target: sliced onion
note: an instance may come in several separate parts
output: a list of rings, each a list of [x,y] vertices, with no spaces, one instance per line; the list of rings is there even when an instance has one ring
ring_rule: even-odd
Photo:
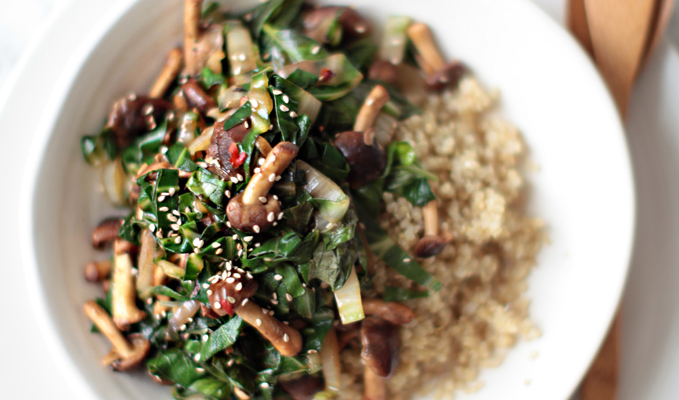
[[[207,128],[196,138],[189,144],[188,149],[189,153],[193,156],[199,151],[205,151],[209,147],[214,130],[214,126],[212,126]]]
[[[385,32],[380,49],[380,59],[388,61],[395,65],[399,64],[402,62],[407,42],[407,29],[413,21],[409,17],[399,16],[390,16],[387,21],[385,28]]]
[[[177,279],[183,279],[185,272],[186,271],[173,263],[165,260],[160,260],[157,265],[161,268],[164,273],[170,277]]]
[[[320,352],[322,362],[324,381],[325,379],[326,390],[339,391],[341,384],[341,371],[339,349],[336,332],[333,326],[327,333],[323,341]]]
[[[169,328],[168,331],[170,333],[171,337],[176,335],[181,329],[181,327],[187,323],[197,312],[200,308],[200,303],[196,300],[190,300],[185,302],[174,312],[172,316],[168,321]]]
[[[320,172],[305,162],[297,159],[296,164],[297,169],[304,170],[307,182],[303,188],[315,199],[326,200],[321,204],[320,211],[325,219],[330,222],[337,222],[341,221],[349,207],[350,203],[350,199],[337,184]]]
[[[255,70],[257,66],[252,44],[250,33],[240,22],[230,22],[228,31],[226,35],[228,58],[232,73],[235,76]]]
[[[336,304],[343,324],[347,324],[359,321],[365,318],[365,315],[363,309],[359,282],[356,273],[355,268],[353,268],[347,280],[342,287],[334,292]]]
[[[101,170],[101,181],[106,195],[114,205],[123,205],[127,203],[127,194],[125,189],[126,183],[126,175],[123,169],[120,158],[117,159],[103,166]]]
[[[396,128],[397,123],[397,119],[386,113],[380,112],[377,116],[373,124],[373,129],[376,137],[374,137],[378,144],[385,148],[392,142],[393,134]]]
[[[156,245],[155,237],[151,231],[145,229],[141,239],[141,245],[138,262],[138,273],[136,282],[136,286],[138,297],[144,300],[151,297],[151,290],[153,286],[153,281],[155,269],[154,259],[155,255]]]

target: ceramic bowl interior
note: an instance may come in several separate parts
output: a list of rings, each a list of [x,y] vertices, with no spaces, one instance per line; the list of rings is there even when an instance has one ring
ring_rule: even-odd
[[[405,14],[431,25],[446,56],[464,60],[487,87],[501,89],[501,112],[521,129],[530,150],[530,159],[540,170],[526,172],[530,190],[527,212],[544,218],[551,242],[539,255],[539,265],[529,277],[530,315],[544,333],[538,340],[517,343],[500,367],[483,371],[479,378],[486,383],[478,393],[458,396],[476,400],[499,399],[565,399],[571,394],[594,355],[618,303],[626,275],[634,222],[633,184],[627,147],[617,112],[594,67],[570,36],[527,1],[457,0],[398,2],[387,0],[357,0],[352,3],[380,24],[388,14]],[[41,124],[28,176],[29,194],[25,201],[24,221],[31,221],[24,236],[27,268],[35,269],[33,289],[48,326],[45,333],[66,350],[60,364],[75,383],[74,392],[82,398],[121,399],[170,398],[169,388],[154,385],[143,375],[116,374],[100,365],[100,358],[110,350],[105,338],[89,333],[90,324],[81,311],[84,301],[99,295],[99,288],[85,282],[81,270],[88,261],[107,257],[88,246],[91,229],[105,216],[125,214],[109,206],[99,186],[98,173],[84,164],[79,149],[79,136],[97,131],[114,100],[132,91],[146,91],[170,49],[182,41],[182,1],[125,0],[115,13],[106,17],[84,46],[78,47]],[[236,8],[249,4],[241,0],[229,3]]]

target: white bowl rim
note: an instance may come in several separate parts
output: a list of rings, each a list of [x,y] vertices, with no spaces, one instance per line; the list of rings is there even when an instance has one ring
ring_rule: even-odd
[[[53,358],[64,363],[63,374],[77,397],[85,399],[98,398],[93,387],[79,371],[79,367],[67,350],[57,332],[55,320],[48,312],[47,301],[43,293],[33,238],[33,223],[20,225],[21,251],[31,304],[36,313],[39,328],[48,342]],[[92,51],[117,21],[135,5],[138,0],[117,0],[119,4],[112,6],[109,13],[97,21],[98,26],[88,32],[92,35],[85,37],[69,59],[50,96],[44,107],[49,113],[41,116],[32,140],[34,153],[39,159],[46,153],[48,141],[61,111],[61,105],[69,93],[69,89],[80,73]],[[608,314],[606,326],[610,326],[616,314],[629,274],[629,266],[633,249],[637,213],[636,196],[632,196],[629,200],[632,213],[624,245],[626,265],[620,285],[610,292],[614,294],[613,306]],[[19,214],[22,221],[32,221],[32,209],[40,163],[27,163],[24,175]],[[594,72],[603,83],[602,77],[592,61],[568,32],[555,22],[535,4],[528,0],[514,0],[532,9],[543,18],[549,19],[556,29],[580,49],[581,61],[590,65]],[[51,29],[48,25],[42,32],[42,38],[34,41],[25,53],[11,77],[15,77],[21,74],[21,67],[34,57],[37,44],[45,38]],[[624,146],[629,172],[629,183],[633,193],[636,193],[630,151],[622,121],[618,114],[618,124]],[[0,108],[8,101],[15,88],[8,84],[0,94]],[[66,15],[65,10],[77,9],[77,7],[62,7],[59,15],[51,20],[52,24],[59,18],[72,18],[78,21],[79,15]],[[608,329],[592,337],[597,337],[598,348],[602,344]],[[577,385],[586,371],[584,369],[572,384],[572,393],[577,389]],[[606,97],[611,106],[615,108],[612,96],[606,89]],[[71,6],[87,0],[72,0]],[[588,366],[594,360],[595,352],[589,359]]]

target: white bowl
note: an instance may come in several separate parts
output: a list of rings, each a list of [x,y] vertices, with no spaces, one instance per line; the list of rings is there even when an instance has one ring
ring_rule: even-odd
[[[379,21],[389,14],[405,14],[431,25],[447,55],[464,61],[487,86],[501,89],[502,112],[520,128],[530,149],[530,157],[541,169],[528,175],[531,190],[528,213],[544,218],[552,242],[539,254],[539,265],[529,278],[528,296],[532,299],[531,318],[544,331],[542,338],[529,342],[519,342],[499,368],[484,370],[479,378],[486,383],[479,393],[459,395],[464,399],[565,399],[571,394],[593,358],[616,309],[624,285],[633,237],[634,215],[633,181],[627,147],[618,114],[595,68],[570,36],[526,0],[445,0],[396,3],[390,0],[355,0],[358,9]],[[61,361],[78,397],[116,399],[171,398],[168,389],[151,383],[145,376],[116,374],[101,366],[99,360],[109,347],[103,338],[89,333],[89,323],[81,312],[83,302],[99,293],[82,279],[82,266],[99,255],[87,243],[92,226],[112,211],[98,189],[98,175],[82,161],[78,144],[81,135],[97,131],[113,100],[131,91],[144,91],[159,69],[168,50],[181,41],[182,1],[125,0],[93,31],[75,52],[38,127],[27,173],[21,220],[30,222],[22,230],[23,250],[31,288],[48,340],[60,347],[54,351]]]

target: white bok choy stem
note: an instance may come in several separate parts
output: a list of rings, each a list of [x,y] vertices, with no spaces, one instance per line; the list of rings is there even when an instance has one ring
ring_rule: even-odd
[[[347,280],[342,287],[334,292],[336,302],[342,323],[347,324],[359,321],[365,318],[362,302],[359,282],[357,276],[356,271],[354,266]]]
[[[327,333],[323,341],[320,352],[323,367],[322,369],[326,387],[325,386],[325,391],[338,392],[341,385],[341,372],[339,348],[336,332],[333,326]]]
[[[304,170],[307,182],[303,188],[315,199],[323,201],[320,207],[320,214],[329,222],[335,223],[341,221],[348,209],[350,204],[350,198],[342,190],[338,185],[319,171],[303,161],[297,159],[296,164],[297,169]]]

